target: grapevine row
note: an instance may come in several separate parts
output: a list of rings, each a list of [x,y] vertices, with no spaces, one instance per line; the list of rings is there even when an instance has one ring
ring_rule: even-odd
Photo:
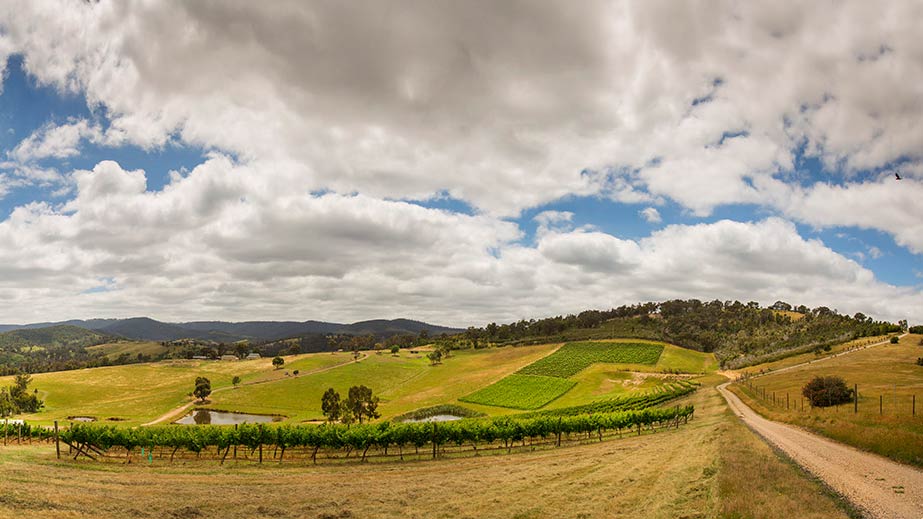
[[[224,426],[201,426],[193,427],[159,426],[132,429],[110,425],[76,424],[61,432],[61,440],[79,449],[91,446],[101,453],[115,447],[124,448],[130,453],[134,448],[172,448],[174,454],[180,449],[197,453],[210,448],[218,450],[223,461],[231,447],[240,446],[254,450],[268,445],[280,450],[280,460],[286,449],[300,447],[313,449],[312,457],[315,461],[318,450],[343,450],[361,452],[363,459],[370,448],[380,449],[431,446],[435,455],[437,448],[447,445],[470,446],[476,451],[479,445],[502,443],[508,448],[514,442],[555,438],[559,445],[562,435],[578,434],[597,435],[601,440],[604,432],[648,428],[688,421],[695,411],[692,405],[672,408],[589,414],[574,416],[537,416],[529,418],[500,417],[491,419],[475,419],[438,423],[407,423],[385,422],[347,426],[342,424],[265,426],[253,424],[243,424],[236,428]]]
[[[607,413],[623,411],[639,410],[656,406],[671,400],[690,394],[697,389],[697,384],[680,380],[668,390],[618,398],[593,402],[587,404],[563,408],[540,411],[519,415],[521,417],[552,416],[569,416],[592,413]]]

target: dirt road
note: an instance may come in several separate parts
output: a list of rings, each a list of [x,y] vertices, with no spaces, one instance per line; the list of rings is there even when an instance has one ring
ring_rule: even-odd
[[[833,489],[875,518],[923,518],[923,471],[891,461],[878,455],[870,454],[808,432],[796,427],[768,420],[760,416],[746,405],[735,395],[726,389],[726,383],[717,387],[732,409],[747,425],[770,443],[783,451],[800,465],[826,483]]]

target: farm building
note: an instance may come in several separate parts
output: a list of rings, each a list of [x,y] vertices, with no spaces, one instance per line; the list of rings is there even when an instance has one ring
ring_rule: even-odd
[[[222,355],[220,358],[221,361],[237,361],[238,357],[235,355]]]
[[[250,353],[246,356],[246,360],[250,360],[259,359],[261,358],[261,355],[259,353],[253,352],[251,353]]]

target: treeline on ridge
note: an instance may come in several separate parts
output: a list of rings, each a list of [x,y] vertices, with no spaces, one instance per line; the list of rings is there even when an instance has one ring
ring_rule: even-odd
[[[699,351],[714,353],[724,367],[737,367],[763,362],[772,358],[828,347],[833,344],[861,337],[882,335],[900,331],[906,327],[904,320],[897,324],[876,320],[861,313],[849,317],[824,306],[811,309],[803,305],[794,306],[780,300],[766,309],[755,302],[743,303],[736,301],[703,301],[691,299],[625,305],[608,310],[589,310],[576,314],[539,319],[523,320],[507,324],[491,323],[481,328],[473,327],[461,334],[443,340],[452,343],[452,347],[474,347],[534,344],[543,342],[614,338],[637,338],[663,341]]]

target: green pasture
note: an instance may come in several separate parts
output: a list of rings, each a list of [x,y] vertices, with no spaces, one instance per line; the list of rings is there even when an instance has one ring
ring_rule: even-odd
[[[433,366],[423,354],[413,355],[403,349],[398,355],[372,352],[361,361],[307,377],[292,377],[270,384],[261,384],[242,387],[215,395],[211,408],[267,414],[281,414],[294,421],[323,420],[320,404],[323,393],[332,387],[345,397],[350,386],[367,385],[380,399],[379,412],[386,418],[424,407],[446,403],[453,403],[476,388],[488,385],[547,354],[554,349],[554,345],[531,347],[455,351],[440,364]],[[471,406],[477,410],[497,413],[496,409]]]
[[[33,415],[22,415],[17,417],[40,423],[49,423],[56,420],[66,423],[68,416],[92,416],[99,420],[116,419],[121,423],[135,425],[152,420],[172,409],[191,401],[189,394],[193,390],[196,377],[203,376],[210,379],[213,391],[230,385],[234,376],[241,376],[244,383],[284,377],[284,370],[274,370],[269,358],[248,361],[215,361],[179,360],[36,374],[30,387],[38,390],[45,403],[45,409]],[[349,360],[347,355],[313,354],[288,357],[304,371],[332,366]],[[0,386],[12,383],[12,377],[0,377]]]
[[[460,399],[461,401],[491,406],[528,410],[538,409],[561,396],[572,388],[577,383],[563,378],[531,375],[512,374],[493,384],[477,391]]]
[[[322,419],[320,403],[322,393],[331,386],[345,396],[351,385],[367,385],[381,399],[379,411],[386,418],[434,405],[459,403],[462,398],[492,385],[559,350],[560,343],[535,346],[493,348],[455,351],[439,365],[431,365],[424,353],[412,354],[404,349],[397,355],[374,351],[364,352],[357,363],[349,352],[323,353],[286,356],[283,369],[274,369],[269,358],[247,361],[213,361],[181,360],[36,374],[32,384],[47,404],[40,413],[17,417],[45,424],[58,420],[65,424],[68,416],[91,416],[103,421],[111,418],[127,425],[145,424],[194,401],[190,395],[197,375],[211,379],[213,392],[204,407],[223,410],[282,415],[293,422]],[[547,384],[541,389],[552,388],[550,394],[539,398],[532,387],[505,384],[506,405],[496,397],[476,403],[465,402],[465,406],[492,415],[516,413],[515,407],[574,405],[653,389],[668,380],[660,374],[666,369],[698,373],[712,369],[714,356],[652,342],[663,352],[654,364],[624,364],[596,363],[556,386]],[[120,355],[121,342],[102,347],[110,354]],[[231,383],[233,376],[240,376],[243,382],[235,389]],[[608,341],[602,344],[636,343],[645,341]],[[2,377],[0,385],[9,385],[13,377]],[[139,342],[125,347],[138,348]]]

